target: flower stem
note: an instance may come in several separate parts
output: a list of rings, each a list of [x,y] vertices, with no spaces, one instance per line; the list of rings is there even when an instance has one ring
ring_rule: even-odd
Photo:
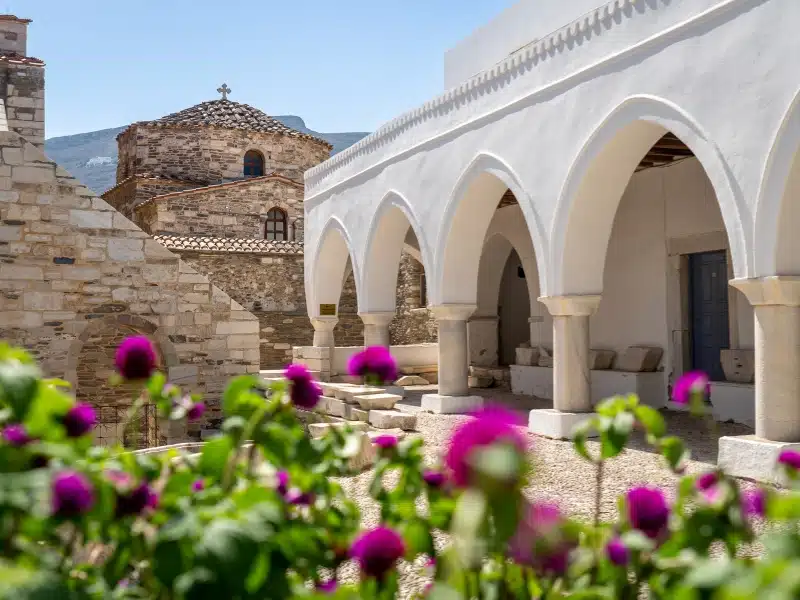
[[[596,464],[597,465],[595,477],[594,522],[595,529],[599,528],[602,496],[602,485],[604,460],[600,459]]]
[[[237,445],[229,455],[225,468],[222,483],[223,490],[228,490],[232,482],[232,478],[235,465],[239,458],[241,448],[244,443],[252,438],[254,432],[266,416],[268,412],[268,405],[264,404],[256,410],[250,418],[239,439]],[[251,447],[251,459],[253,456],[253,452]]]

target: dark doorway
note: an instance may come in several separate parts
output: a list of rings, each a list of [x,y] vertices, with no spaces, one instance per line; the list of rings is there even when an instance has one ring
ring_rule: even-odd
[[[725,378],[720,359],[720,350],[729,348],[728,285],[727,259],[725,251],[697,253],[689,255],[689,264],[692,368],[706,372],[713,381],[723,381]]]

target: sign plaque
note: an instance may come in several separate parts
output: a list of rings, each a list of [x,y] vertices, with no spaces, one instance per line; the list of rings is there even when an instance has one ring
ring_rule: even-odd
[[[320,304],[320,311],[319,309],[320,316],[336,316],[336,304]]]

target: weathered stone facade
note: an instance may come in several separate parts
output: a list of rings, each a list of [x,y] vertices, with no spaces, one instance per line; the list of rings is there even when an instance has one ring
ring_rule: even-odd
[[[27,26],[30,21],[10,15],[0,15],[0,93],[3,101],[0,107],[0,129],[15,131],[39,148],[43,147],[45,126],[44,121],[44,61],[27,56]]]
[[[422,264],[407,253],[403,253],[400,264],[397,286],[398,294],[397,298],[396,315],[390,324],[390,333],[392,344],[397,345],[429,343],[438,342],[438,333],[435,319],[426,306],[425,273]]]
[[[267,176],[246,180],[159,195],[137,206],[134,212],[134,221],[151,234],[173,234],[260,239],[264,239],[264,225],[269,209],[280,208],[287,214],[288,240],[303,241],[303,185],[281,176]]]
[[[106,191],[102,196],[110,205],[133,221],[137,223],[134,208],[152,197],[163,194],[197,188],[199,183],[157,177],[143,176],[134,176],[120,182],[114,187]]]
[[[0,268],[0,337],[30,349],[48,374],[65,378],[77,386],[77,395],[85,395],[84,385],[98,394],[94,402],[111,399],[98,382],[90,383],[93,362],[95,379],[105,379],[110,358],[111,340],[117,340],[120,328],[150,336],[159,346],[169,378],[209,397],[208,426],[213,427],[220,417],[217,399],[230,376],[259,371],[258,323],[255,317],[197,272],[76,181],[15,132],[0,132],[0,247],[3,253]],[[196,424],[194,434],[206,424]]]

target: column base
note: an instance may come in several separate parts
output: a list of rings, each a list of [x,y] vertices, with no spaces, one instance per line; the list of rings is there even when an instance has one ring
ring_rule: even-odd
[[[752,435],[745,436],[726,436],[719,439],[718,465],[731,475],[767,483],[786,484],[776,467],[779,454],[785,449],[800,450],[800,443],[780,442],[771,441]]]
[[[479,396],[448,396],[437,394],[426,394],[422,396],[421,403],[422,411],[431,412],[438,414],[464,414],[481,407],[484,399]]]
[[[564,440],[571,439],[573,428],[596,415],[592,412],[584,413],[564,412],[553,409],[537,409],[531,411],[529,417],[529,431],[537,435],[550,438]]]

